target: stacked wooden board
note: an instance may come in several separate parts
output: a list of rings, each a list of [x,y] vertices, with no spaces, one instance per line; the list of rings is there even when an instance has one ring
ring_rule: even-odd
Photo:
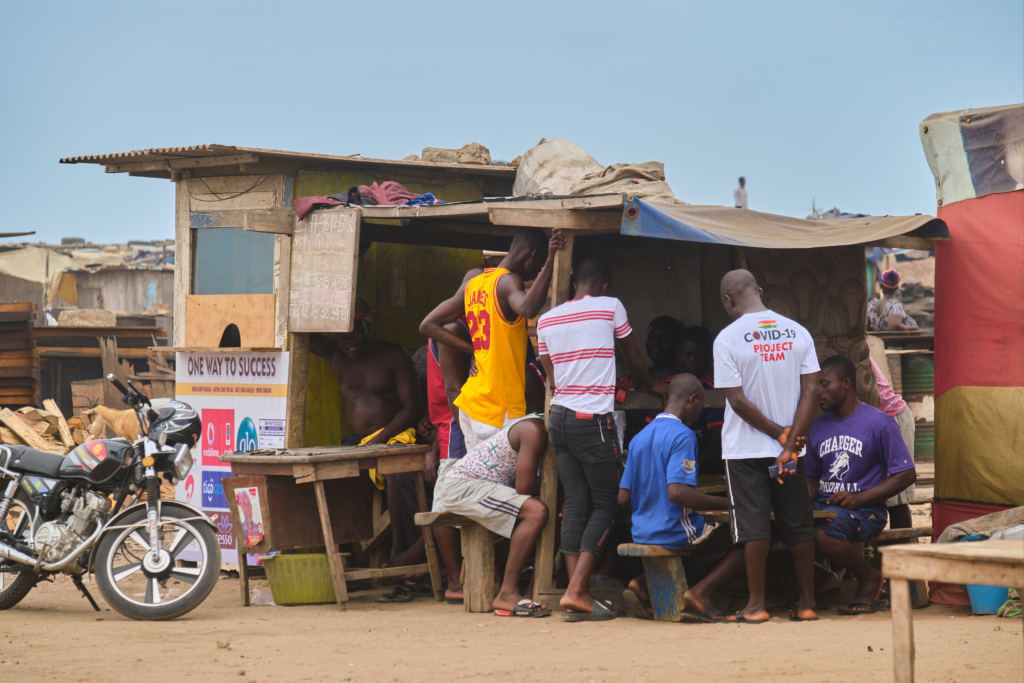
[[[39,450],[62,454],[66,453],[89,438],[88,425],[80,418],[76,417],[66,420],[53,400],[44,401],[45,410],[27,406],[15,411],[5,408],[0,409],[0,443],[18,445],[26,445]]]
[[[99,338],[116,338],[120,356],[147,356],[149,347],[166,339],[166,329],[150,327],[90,327],[49,326],[36,328],[36,337],[40,353],[44,356],[91,356],[99,358],[101,354]]]
[[[39,359],[33,319],[38,305],[34,303],[0,303],[0,406],[12,406],[39,405]]]

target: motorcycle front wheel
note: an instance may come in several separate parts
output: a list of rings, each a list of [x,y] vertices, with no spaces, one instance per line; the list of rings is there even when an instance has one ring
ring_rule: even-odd
[[[194,519],[195,512],[169,506],[163,507],[159,524],[161,543],[158,559],[153,560],[147,526],[147,509],[140,506],[117,523],[120,528],[106,534],[96,549],[95,574],[100,593],[114,610],[131,619],[157,621],[174,619],[190,612],[205,600],[212,591],[219,576],[221,561],[220,548],[215,534],[209,523]],[[178,564],[186,554],[190,561]]]
[[[0,610],[7,610],[17,605],[32,590],[39,578],[30,567],[13,561],[0,558]],[[27,530],[34,512],[34,507],[31,502],[27,504],[23,501],[20,490],[4,520],[0,520],[0,530],[8,534],[3,537],[10,541],[17,540],[27,542]]]

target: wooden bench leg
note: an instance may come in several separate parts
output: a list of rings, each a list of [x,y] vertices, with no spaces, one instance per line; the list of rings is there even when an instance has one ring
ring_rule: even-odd
[[[478,524],[469,524],[461,527],[462,552],[464,559],[465,572],[464,589],[464,610],[473,613],[492,612],[493,605],[495,577],[494,534]]]
[[[323,481],[315,481],[314,486],[328,559],[337,602],[339,609],[345,610],[348,597],[345,575],[344,560],[334,539]]]
[[[424,548],[435,598],[439,601],[444,601],[444,592],[442,588],[439,562],[434,541],[433,530],[425,525],[422,529],[424,541]],[[415,481],[417,500],[420,512],[430,512],[427,508],[423,471],[416,471],[415,476]]]
[[[909,582],[905,580],[890,579],[892,621],[894,648],[894,683],[914,683],[914,665],[915,653],[911,607],[910,588]]]
[[[654,620],[680,622],[682,610],[682,596],[688,590],[688,586],[681,558],[677,557],[642,557],[653,612]]]

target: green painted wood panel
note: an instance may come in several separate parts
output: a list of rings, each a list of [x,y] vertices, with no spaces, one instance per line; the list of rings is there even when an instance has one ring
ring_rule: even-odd
[[[440,302],[454,293],[466,271],[481,263],[481,252],[477,250],[376,243],[360,258],[357,293],[374,310],[372,328],[375,337],[399,343],[413,353],[427,341],[418,331],[419,323]],[[446,176],[423,172],[381,173],[369,174],[359,171],[301,171],[295,183],[295,197],[325,195],[344,192],[354,185],[396,180],[413,192],[431,192],[445,201],[463,201],[481,198],[485,194],[481,181],[455,175]],[[327,363],[318,357],[311,355],[307,395],[305,446],[337,445],[349,432],[339,386]]]

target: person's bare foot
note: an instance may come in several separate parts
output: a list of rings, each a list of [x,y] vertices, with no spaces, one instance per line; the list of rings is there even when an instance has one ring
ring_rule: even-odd
[[[714,606],[708,596],[698,594],[696,591],[691,589],[685,592],[683,596],[684,606],[690,606],[696,613],[700,614],[706,612]]]
[[[593,612],[595,599],[588,591],[571,594],[567,591],[560,600],[560,606],[573,611],[590,613]]]
[[[453,583],[450,578],[445,593],[446,600],[453,600],[464,599],[464,588],[461,584]]]
[[[493,598],[493,605],[495,609],[498,609],[510,611],[524,598],[520,593],[516,592],[508,593],[500,592]]]
[[[870,574],[862,580],[858,579],[858,589],[856,595],[859,597],[865,597],[874,600],[878,600],[884,580],[883,574],[877,570],[873,570]],[[855,612],[870,612],[872,608],[867,605],[857,604],[848,606],[849,610]]]
[[[643,601],[649,601],[650,597],[647,588],[646,583],[642,582],[637,579],[633,579],[628,585],[628,588],[636,593]]]
[[[752,606],[748,604],[739,614],[747,621],[760,622],[769,620],[770,616],[764,608],[763,606]],[[735,616],[726,617],[728,622],[738,621]]]

